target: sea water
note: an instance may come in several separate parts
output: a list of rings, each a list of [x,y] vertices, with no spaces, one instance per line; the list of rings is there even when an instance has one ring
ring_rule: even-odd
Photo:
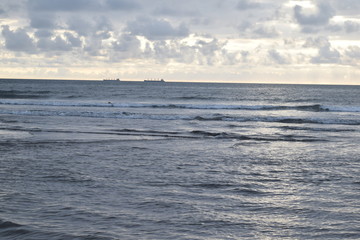
[[[0,80],[0,239],[171,239],[360,239],[360,86],[277,85],[198,83],[163,83],[79,81],[21,80]]]

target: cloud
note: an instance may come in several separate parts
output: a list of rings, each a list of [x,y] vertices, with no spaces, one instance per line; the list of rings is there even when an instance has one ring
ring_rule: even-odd
[[[53,32],[49,30],[45,29],[39,29],[41,30],[37,30],[35,33],[35,36],[38,38],[50,38],[53,34]]]
[[[35,32],[33,38],[28,34],[25,29],[19,28],[15,30],[11,30],[6,24],[2,28],[2,34],[5,40],[5,49],[16,52],[23,52],[31,54],[37,53],[60,52],[70,52],[73,48],[82,46],[82,41],[77,37],[75,37],[71,32],[66,32],[61,35],[54,36],[54,33],[50,30],[44,29],[40,29]]]
[[[30,10],[35,11],[70,11],[91,10],[101,9],[100,1],[94,0],[62,0],[60,1],[56,0],[29,0],[28,2],[28,6]]]
[[[135,36],[130,34],[122,34],[117,40],[112,42],[112,50],[113,50],[110,55],[111,62],[112,61],[118,61],[123,59],[136,58],[141,58],[142,56],[142,52],[140,48],[141,47],[141,43],[139,39]]]
[[[182,24],[177,27],[173,27],[167,20],[161,19],[156,19],[145,17],[139,17],[134,21],[128,22],[126,30],[134,35],[143,36],[150,40],[158,40],[162,39],[181,38],[189,36],[189,31],[187,27],[183,24]]]
[[[318,55],[314,57],[311,59],[311,63],[318,64],[323,64],[321,63],[327,64],[336,63],[340,63],[341,59],[341,56],[338,50],[332,48],[331,44],[328,39],[324,37],[320,37],[320,38],[313,39],[306,43],[305,46],[317,47],[318,49]]]
[[[48,13],[31,13],[30,16],[30,25],[32,28],[43,29],[52,29],[56,27],[56,25],[55,20],[53,15]]]
[[[67,41],[61,37],[59,36],[57,36],[53,39],[48,38],[44,38],[40,39],[37,43],[37,46],[40,50],[45,51],[68,51],[72,50],[72,45]]]
[[[316,7],[315,12],[310,13],[304,13],[305,11],[303,7],[298,5],[297,4],[294,8],[294,16],[296,20],[300,25],[305,26],[314,26],[324,25],[328,24],[329,20],[335,15],[335,11],[334,10],[330,5],[329,3],[324,2],[320,2]]]
[[[314,48],[329,47],[331,46],[329,40],[325,37],[315,37],[317,38],[308,37],[306,40],[305,45],[304,43],[303,47],[308,48]]]
[[[240,0],[237,5],[236,8],[241,11],[245,11],[245,10],[261,8],[262,7],[261,4],[253,0]]]
[[[354,66],[358,68],[360,64],[360,47],[358,46],[349,46],[346,50],[344,56],[345,54],[345,58],[344,62],[349,65]]]
[[[38,41],[37,41],[36,45],[39,51],[44,52],[67,52],[73,50],[73,48],[77,48],[82,47],[82,42],[79,38],[74,36],[73,34],[69,32],[65,32],[62,36],[60,35],[53,37],[51,33],[52,32],[37,32],[35,35],[39,37]]]
[[[336,49],[332,49],[329,47],[321,47],[318,52],[318,55],[314,57],[311,59],[311,63],[317,64],[328,63],[326,64],[336,63],[340,63],[340,59],[341,55],[340,54]]]
[[[13,31],[10,29],[8,25],[3,25],[2,28],[2,35],[4,36],[5,40],[5,46],[8,50],[21,52],[34,53],[35,51],[35,45],[33,40],[24,29],[20,28],[17,29]]]
[[[348,47],[348,48],[346,52],[346,55],[351,58],[358,59],[360,60],[360,47],[358,46],[352,46]]]
[[[248,21],[244,21],[239,25],[238,24],[237,29],[239,32],[241,37],[252,38],[275,38],[280,36],[280,34],[276,29],[274,26],[262,24],[254,24],[256,25],[250,24],[252,23]]]
[[[107,0],[105,3],[105,8],[109,10],[131,10],[140,9],[141,7],[141,6],[137,1],[133,0]]]
[[[195,17],[199,15],[198,12],[191,10],[184,10],[172,7],[162,6],[157,8],[152,12],[156,15],[168,16],[173,17],[181,17],[185,16],[185,17],[189,16],[191,17]]]
[[[201,40],[193,47],[196,53],[200,53],[199,59],[201,64],[210,65],[210,66],[215,65],[234,65],[240,62],[242,57],[242,53],[238,51],[232,52],[228,51],[226,47],[228,43],[227,41],[220,40],[216,38],[209,38],[205,40]]]
[[[358,0],[340,0],[342,1],[336,0],[329,0],[332,4],[338,11],[341,15],[356,15],[359,13],[360,5],[360,1]]]
[[[53,11],[62,12],[67,12],[90,11],[116,11],[120,10],[127,11],[131,10],[140,9],[141,6],[134,0],[105,0],[101,1],[97,0],[60,0],[62,1],[56,0],[28,0],[28,8],[32,11],[38,12],[39,11],[44,11],[55,12]]]
[[[163,63],[167,63],[171,61],[176,62],[190,64],[213,66],[216,65],[231,65],[235,64],[239,62],[241,57],[239,52],[229,52],[226,48],[227,41],[221,41],[215,38],[209,37],[200,37],[192,36],[195,38],[193,40],[197,39],[196,42],[190,45],[180,40],[174,40],[168,41],[160,40],[153,42],[152,46],[148,47],[146,54],[157,60],[158,62]]]
[[[214,65],[218,63],[222,60],[223,57],[222,52],[223,49],[226,44],[226,42],[222,42],[215,38],[213,38],[213,39],[205,41],[203,40],[199,40],[195,46],[198,52],[202,55],[204,60],[206,60],[206,64],[210,65]]]
[[[275,38],[279,36],[280,35],[278,31],[273,26],[269,26],[259,25],[253,31],[253,32],[257,37],[264,38]]]
[[[314,64],[330,64],[341,63],[341,55],[339,51],[333,48],[330,42],[327,37],[318,37],[314,38],[308,37],[303,47],[308,48],[316,48],[318,52],[319,53],[315,56],[311,58],[310,62]]]
[[[348,33],[359,32],[360,30],[360,24],[358,22],[350,21],[345,21],[344,26],[346,32]]]
[[[239,26],[238,24],[237,28],[240,32],[244,32],[252,27],[252,25],[250,21],[244,20],[246,21],[243,21]]]
[[[355,21],[347,20],[344,22],[339,23],[331,24],[327,27],[327,31],[328,30],[332,32],[340,32],[342,31],[348,34],[357,33],[360,31],[360,23],[359,23]]]
[[[78,34],[82,36],[87,36],[91,35],[94,31],[94,25],[87,20],[86,20],[78,16],[73,16],[75,17],[71,17],[67,22],[67,26],[69,30],[73,30],[74,31]]]
[[[75,36],[71,33],[69,32],[65,32],[64,35],[66,39],[72,46],[73,47],[81,47],[82,45],[82,41],[80,40],[81,39]]]
[[[271,59],[278,64],[288,64],[291,62],[288,59],[283,56],[277,51],[275,49],[272,49],[268,50],[268,55],[270,58]]]
[[[1,0],[0,3],[0,15],[13,18],[19,15],[16,14],[21,11],[23,8],[23,1],[25,0],[20,0],[16,1],[12,0]]]
[[[90,18],[85,18],[78,16],[73,16],[68,19],[67,24],[68,29],[74,31],[80,35],[83,36],[88,36],[95,35],[101,33],[103,33],[104,38],[108,38],[109,36],[108,37],[109,32],[113,29],[111,22],[104,16],[98,18],[88,19]]]

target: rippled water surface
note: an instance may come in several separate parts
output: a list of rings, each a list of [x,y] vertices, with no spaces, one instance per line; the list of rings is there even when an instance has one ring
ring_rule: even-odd
[[[360,88],[355,86],[264,85],[252,84],[158,83],[60,81],[0,80],[0,239],[225,239],[360,239],[360,149]]]

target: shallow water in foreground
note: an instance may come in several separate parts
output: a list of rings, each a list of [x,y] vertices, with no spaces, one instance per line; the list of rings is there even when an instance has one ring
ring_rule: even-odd
[[[112,84],[99,82],[0,80],[0,239],[280,239],[360,239],[360,181],[359,172],[360,88],[351,86],[309,86],[238,84],[154,83],[125,83]]]

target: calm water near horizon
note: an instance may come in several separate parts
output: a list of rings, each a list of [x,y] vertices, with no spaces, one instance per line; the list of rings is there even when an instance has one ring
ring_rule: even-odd
[[[360,239],[360,86],[294,85],[204,83],[160,83],[83,81],[15,80],[0,80],[0,239],[9,240],[78,239],[271,239]]]

